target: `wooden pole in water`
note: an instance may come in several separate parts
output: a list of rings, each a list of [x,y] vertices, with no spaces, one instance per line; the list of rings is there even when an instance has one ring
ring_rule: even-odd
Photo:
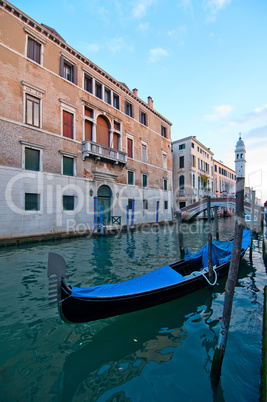
[[[181,225],[181,214],[182,213],[178,212],[176,214],[178,229],[178,235],[180,251],[181,259],[183,259],[185,254],[185,252],[183,242],[183,237]]]
[[[219,240],[219,236],[218,221],[218,207],[216,207],[218,206],[214,207],[214,214],[215,224],[216,240]]]
[[[240,136],[238,143],[237,141],[235,152],[236,156],[235,162],[237,175],[236,190],[236,217],[234,241],[229,271],[226,285],[223,312],[219,336],[218,344],[215,350],[212,364],[211,373],[210,375],[213,382],[217,384],[220,378],[222,365],[226,347],[233,303],[234,292],[237,279],[242,243],[242,239],[244,224],[244,200],[245,178],[245,146]]]
[[[255,201],[255,192],[253,189],[252,193],[252,197],[251,214],[250,231],[250,260],[252,260],[252,255],[253,243],[253,239],[254,223],[254,219]]]
[[[207,207],[208,225],[208,260],[209,278],[210,282],[213,282],[214,273],[213,272],[212,253],[212,235],[211,216],[211,200],[209,195],[207,198]]]

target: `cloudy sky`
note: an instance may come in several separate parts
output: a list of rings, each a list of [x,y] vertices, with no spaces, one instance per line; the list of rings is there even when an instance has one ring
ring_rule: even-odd
[[[234,149],[240,133],[245,142],[247,151],[247,168],[246,185],[251,186],[264,202],[267,198],[267,0],[75,0],[40,1],[32,0],[15,0],[11,2],[37,21],[55,28],[64,39],[73,47],[102,68],[119,81],[125,82],[130,89],[137,88],[139,97],[146,101],[149,95],[153,98],[154,108],[172,122],[172,141],[192,135],[213,151],[215,157],[234,169]]]

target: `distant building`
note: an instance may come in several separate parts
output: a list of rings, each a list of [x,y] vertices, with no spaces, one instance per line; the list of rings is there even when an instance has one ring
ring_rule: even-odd
[[[214,196],[213,164],[213,152],[197,140],[195,136],[191,136],[172,142],[173,162],[173,179],[174,201],[174,210],[180,209],[184,207],[200,200],[207,195]]]
[[[8,2],[3,0],[0,4],[1,32],[1,50],[0,67],[1,75],[0,98],[0,134],[1,146],[0,163],[1,185],[1,219],[0,238],[65,233],[90,230],[94,227],[94,208],[97,207],[97,223],[99,219],[101,204],[104,208],[104,225],[112,225],[113,218],[120,217],[122,226],[126,224],[126,207],[135,207],[134,223],[155,222],[157,205],[159,205],[159,221],[169,221],[172,217],[172,180],[171,123],[154,109],[151,96],[146,103],[139,98],[137,89],[131,90],[66,43],[62,37],[53,29],[38,23]]]
[[[214,190],[216,197],[235,197],[236,191],[236,172],[232,169],[228,167],[221,162],[214,159]]]

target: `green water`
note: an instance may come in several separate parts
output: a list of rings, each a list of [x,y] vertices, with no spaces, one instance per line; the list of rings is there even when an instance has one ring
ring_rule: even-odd
[[[177,236],[174,226],[142,230],[110,237],[98,237],[49,242],[0,249],[1,294],[2,298],[0,314],[0,381],[1,401],[220,401],[259,401],[260,391],[263,288],[266,282],[266,274],[261,255],[261,241],[254,240],[255,247],[252,265],[247,254],[241,263],[226,353],[223,364],[221,381],[216,393],[212,390],[209,376],[213,354],[217,343],[223,304],[224,281],[210,290],[206,288],[178,300],[145,310],[86,324],[74,325],[64,323],[59,319],[56,306],[48,306],[48,281],[46,275],[48,251],[61,253],[67,261],[68,272],[74,275],[69,279],[70,285],[85,286],[116,282],[132,278],[166,264],[180,259]],[[185,226],[184,244],[193,252],[207,242],[207,229],[204,221]],[[233,221],[228,218],[220,221],[221,240],[227,239],[233,232]]]

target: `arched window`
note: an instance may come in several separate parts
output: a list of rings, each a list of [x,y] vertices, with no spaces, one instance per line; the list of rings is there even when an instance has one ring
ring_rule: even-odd
[[[182,174],[179,178],[179,187],[180,191],[182,189],[184,189],[184,177]]]
[[[96,142],[105,146],[109,147],[109,127],[108,123],[104,117],[100,116],[99,115],[97,119],[96,132]]]

